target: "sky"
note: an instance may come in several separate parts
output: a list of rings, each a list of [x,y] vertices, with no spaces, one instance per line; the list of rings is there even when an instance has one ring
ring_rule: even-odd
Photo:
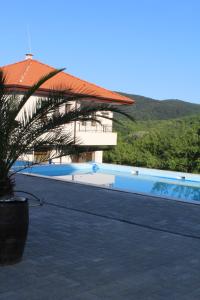
[[[0,52],[0,66],[23,60],[26,53],[31,51],[36,59],[55,67],[65,67],[68,73],[111,90],[141,95],[158,99],[179,99],[200,104],[200,0],[194,0],[73,0],[36,0],[32,1],[16,0],[0,0],[1,9],[0,28],[1,43]]]

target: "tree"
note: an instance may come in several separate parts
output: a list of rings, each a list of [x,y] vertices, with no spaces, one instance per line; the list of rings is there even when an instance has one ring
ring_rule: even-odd
[[[141,167],[145,167],[178,171],[182,172],[199,173],[200,171],[200,114],[187,117],[181,119],[152,121],[140,121],[136,123],[124,121],[123,127],[121,126],[117,126],[118,135],[119,139],[117,147],[104,153],[104,157],[105,161],[113,163],[126,164]]]

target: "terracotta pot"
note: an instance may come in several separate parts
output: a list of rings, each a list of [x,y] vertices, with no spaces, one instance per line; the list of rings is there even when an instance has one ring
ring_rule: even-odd
[[[24,250],[26,240],[28,231],[29,215],[28,200],[25,198],[19,197],[15,197],[7,200],[0,200],[0,265],[5,265],[14,264],[21,261]]]

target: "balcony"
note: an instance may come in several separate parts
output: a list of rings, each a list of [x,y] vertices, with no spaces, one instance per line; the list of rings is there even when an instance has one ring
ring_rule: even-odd
[[[112,132],[112,126],[108,125],[98,126],[100,125],[92,126],[83,126],[79,124],[76,127],[76,132],[75,136],[78,144],[90,146],[92,145],[95,146],[105,146],[103,145],[113,146],[117,144],[117,134],[116,132]]]

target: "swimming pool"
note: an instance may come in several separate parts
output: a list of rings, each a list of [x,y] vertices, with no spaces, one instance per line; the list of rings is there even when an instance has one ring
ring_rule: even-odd
[[[194,174],[175,172],[135,167],[114,165],[110,164],[82,163],[76,163],[72,164],[62,164],[58,165],[54,164],[48,165],[39,165],[20,171],[27,174],[34,174],[42,176],[48,176],[57,179],[101,186],[102,187],[130,192],[150,195],[190,202],[196,201],[200,203],[200,175]],[[24,163],[18,162],[14,168],[15,170],[22,167]]]

